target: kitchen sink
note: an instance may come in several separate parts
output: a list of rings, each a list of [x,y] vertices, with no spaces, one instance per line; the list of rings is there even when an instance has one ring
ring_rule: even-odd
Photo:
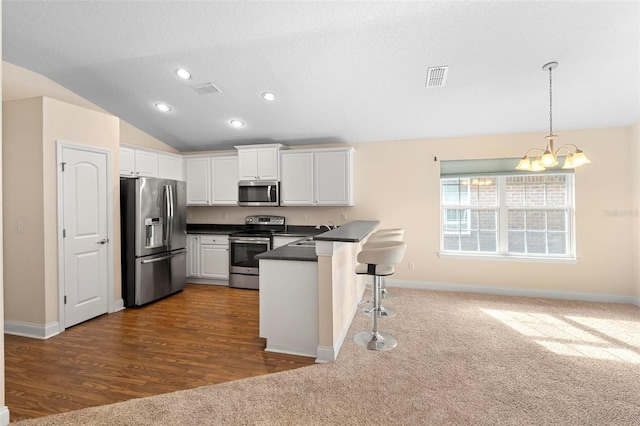
[[[316,245],[316,241],[312,240],[304,240],[296,242],[295,242],[289,245],[293,246],[312,247],[313,247]]]

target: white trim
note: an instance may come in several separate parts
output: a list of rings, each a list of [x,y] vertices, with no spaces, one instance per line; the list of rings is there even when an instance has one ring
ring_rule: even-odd
[[[59,326],[58,322],[53,322],[46,325],[27,323],[17,321],[5,320],[4,323],[4,333],[7,334],[39,339],[47,339],[56,335],[59,334]]]
[[[67,148],[96,153],[106,154],[107,217],[107,237],[110,242],[114,241],[113,230],[114,226],[113,205],[114,207],[113,187],[112,182],[113,178],[112,169],[112,150],[85,145],[56,140],[56,149],[57,153],[56,157],[57,195],[57,209],[58,265],[58,332],[63,332],[65,328],[64,287],[64,250],[62,234],[64,228],[63,217],[63,187],[62,170],[60,166],[63,148]],[[115,298],[114,294],[115,290],[114,279],[114,262],[112,244],[107,252],[107,284],[108,302],[107,313],[111,313],[116,312]]]
[[[113,312],[118,312],[125,309],[124,302],[125,301],[121,298],[114,302],[114,308]]]
[[[317,354],[316,363],[323,363],[334,362],[337,357],[334,347],[324,346],[319,345],[317,350]]]
[[[10,421],[10,414],[9,410],[7,406],[3,406],[0,410],[0,426],[5,426],[9,425]]]
[[[223,280],[216,280],[204,278],[200,278],[192,277],[187,276],[187,283],[195,284],[214,285],[223,286],[227,286],[228,288],[229,283],[227,279],[227,281]]]
[[[632,304],[640,307],[640,299],[627,295],[615,294],[579,292],[520,288],[476,285],[411,281],[391,280],[387,279],[385,282],[387,287],[396,287],[418,289],[485,294],[507,296],[530,297],[593,302],[612,303]]]
[[[290,350],[290,347],[285,345],[270,345],[272,346],[267,346],[264,350],[264,351],[269,352],[279,353],[299,356],[310,357],[314,357],[314,355],[309,353],[306,353],[298,351],[294,351]]]
[[[461,253],[438,252],[438,257],[446,259],[484,260],[497,261],[519,262],[528,263],[544,263],[567,264],[577,264],[579,259],[573,258],[530,257],[526,256],[510,256],[495,254],[483,254],[467,253],[469,254]]]

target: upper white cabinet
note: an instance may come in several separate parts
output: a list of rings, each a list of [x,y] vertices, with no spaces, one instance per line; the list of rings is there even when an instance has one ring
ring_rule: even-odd
[[[136,176],[151,177],[158,177],[158,154],[151,152],[135,149],[135,170]]]
[[[135,176],[135,163],[134,150],[129,148],[120,147],[120,156],[119,167],[121,176]]]
[[[187,205],[237,205],[238,189],[238,156],[234,155],[219,155],[214,156],[199,156],[187,157],[186,161],[187,177]]]
[[[355,150],[351,148],[346,149],[322,150],[314,152],[314,205],[340,206],[353,206],[353,155]]]
[[[184,168],[184,161],[181,155],[146,149],[139,149],[134,147],[124,146],[120,146],[120,175],[128,177],[154,177],[185,181]]]
[[[327,149],[303,150],[296,150],[281,152],[281,159],[282,166],[281,175],[281,206],[302,206],[307,205],[330,206],[353,206],[353,162],[354,148],[329,148]]]
[[[210,188],[211,176],[211,170],[210,157],[195,157],[186,159],[187,179],[187,205],[209,205],[211,200],[211,192]]]
[[[174,180],[185,181],[185,171],[184,160],[181,155],[163,154],[158,154],[158,177],[166,179],[170,179]]]
[[[279,158],[280,148],[284,145],[278,144],[269,144],[265,145],[256,145],[236,146],[238,153],[238,180],[279,180]]]
[[[282,206],[295,206],[314,205],[313,188],[314,184],[313,173],[314,156],[312,151],[293,150],[281,152],[281,174],[280,197],[280,202]]]
[[[125,147],[120,147],[120,175],[130,177],[158,177],[158,154],[153,153],[146,151],[141,151],[133,148]]]
[[[234,155],[228,156],[217,156],[211,157],[211,165],[212,171],[211,178],[211,205],[237,205],[238,199],[238,156]]]

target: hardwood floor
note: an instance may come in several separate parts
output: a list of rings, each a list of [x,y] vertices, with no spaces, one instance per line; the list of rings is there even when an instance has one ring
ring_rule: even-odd
[[[180,293],[142,308],[134,308],[96,318],[68,329],[63,333],[46,340],[41,340],[5,335],[5,376],[6,402],[11,414],[11,421],[37,417],[111,403],[297,368],[313,364],[313,358],[276,354],[263,351],[264,339],[259,338],[258,292],[225,287],[188,284],[186,289]]]

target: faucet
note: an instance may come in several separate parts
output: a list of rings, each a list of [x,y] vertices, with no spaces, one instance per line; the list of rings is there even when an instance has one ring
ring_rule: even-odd
[[[332,230],[331,226],[330,226],[326,224],[321,224],[323,225],[316,225],[315,229],[321,229],[322,227],[326,227],[329,231]],[[333,223],[331,222],[327,222],[329,223],[333,225]],[[335,229],[335,224],[334,227]]]

